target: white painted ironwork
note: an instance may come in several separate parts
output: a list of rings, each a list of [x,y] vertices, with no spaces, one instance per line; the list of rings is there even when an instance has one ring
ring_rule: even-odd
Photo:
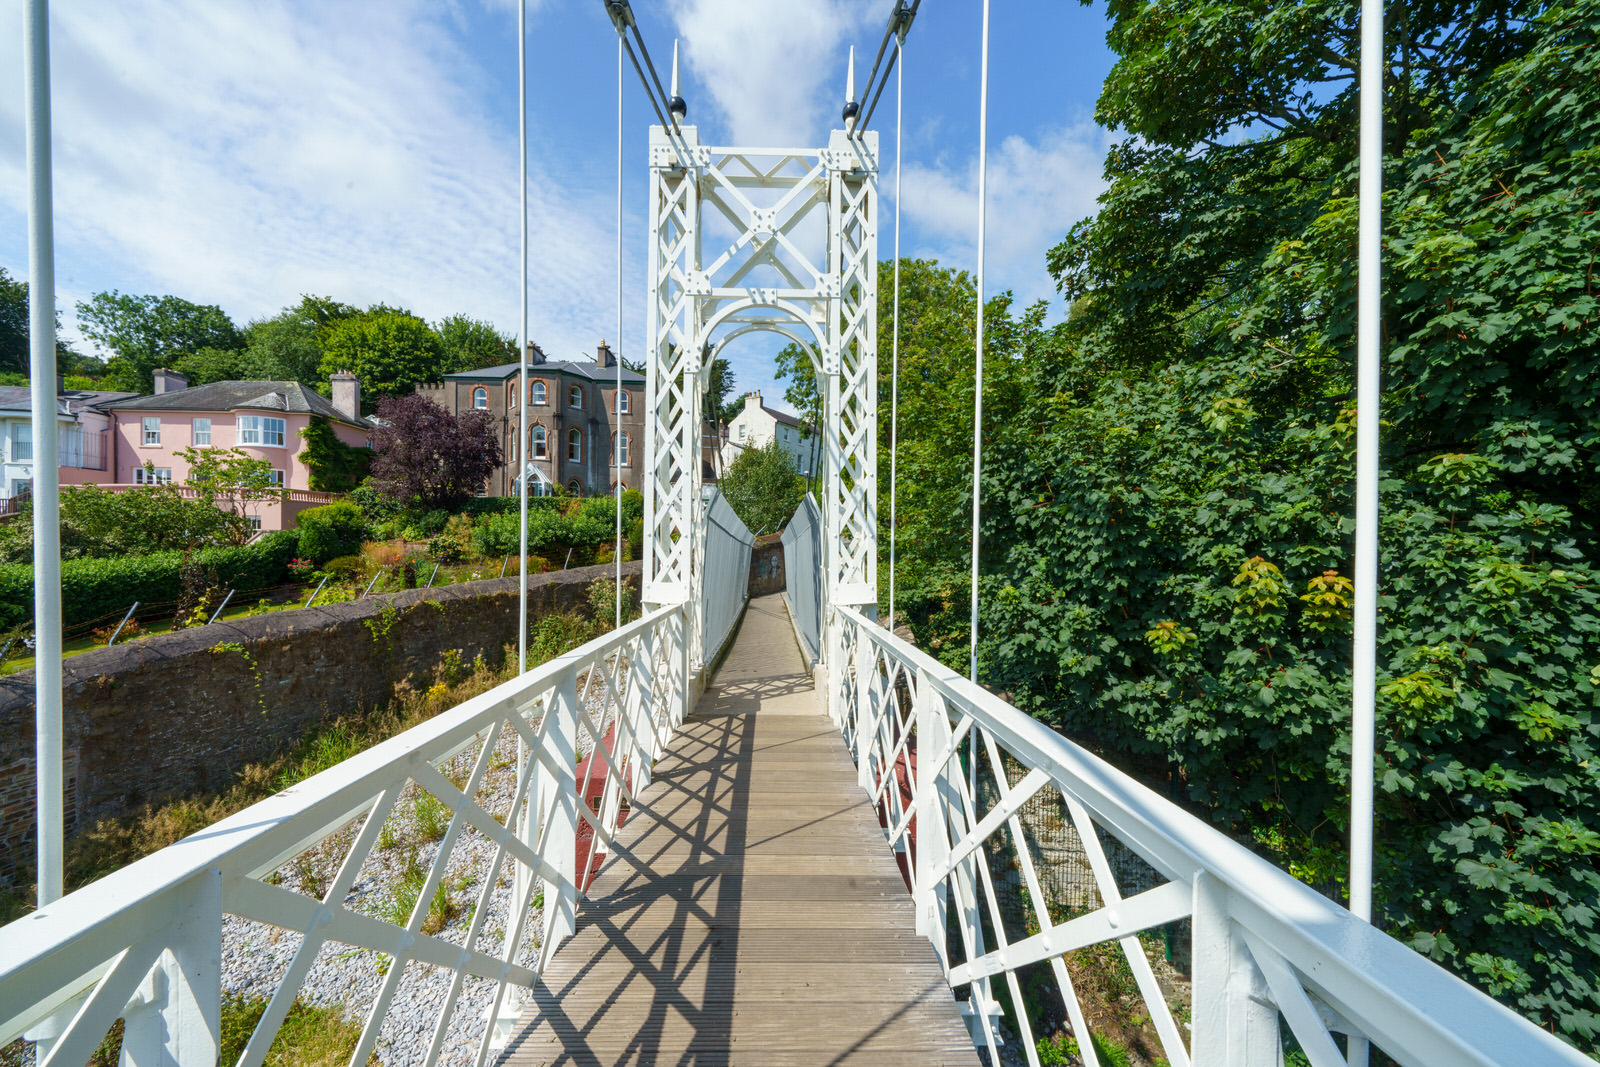
[[[62,890],[64,815],[62,756],[63,657],[56,380],[55,289],[53,234],[49,21],[47,0],[29,0],[24,6],[25,133],[28,180],[30,376],[31,430],[35,444],[33,494],[37,805],[37,892],[40,905],[59,898]]]
[[[700,145],[697,127],[652,127],[650,145],[652,252],[649,268],[649,423],[647,432],[645,602],[651,605],[690,601],[704,556],[700,511],[702,393],[718,348],[753,330],[775,332],[801,345],[814,362],[824,394],[826,594],[829,602],[876,610],[876,333],[877,135],[833,131],[827,148],[723,148]]]
[[[1125,958],[1173,1067],[1275,1067],[1282,1062],[1284,1033],[1291,1032],[1315,1067],[1345,1064],[1333,1034],[1365,1038],[1400,1063],[1415,1065],[1588,1064],[1588,1058],[1007,703],[961,677],[852,609],[841,608],[841,653],[828,665],[843,695],[839,722],[882,819],[890,847],[903,854],[915,897],[918,928],[932,941],[992,1063],[1001,1063],[997,983],[1004,983],[1012,1005],[1026,1004],[1020,983],[1032,977],[1034,1004],[1048,1000],[1037,991],[1052,982],[1061,1003],[1047,1006],[1068,1018],[1084,1063],[1099,1064],[1063,957],[1076,950],[1114,942]],[[1070,914],[1052,907],[1041,883],[1040,861],[1019,813],[1036,796],[1058,802],[1091,867],[1097,898]],[[1187,1037],[1162,992],[1140,936],[1185,919],[1192,923],[1192,1023]],[[1150,865],[1159,884],[1130,893],[1107,859],[1113,847]],[[1037,1066],[1038,1018],[1018,1017],[1026,1061]],[[1007,877],[1021,882],[1010,908],[1000,902]]]
[[[700,575],[699,604],[701,661],[713,664],[732,634],[748,599],[748,581],[754,537],[721,493],[716,491],[705,511],[705,564]]]
[[[219,942],[224,916],[234,916],[299,937],[299,944],[239,1062],[250,1067],[262,1061],[314,962],[335,943],[390,959],[350,1063],[363,1064],[375,1047],[389,1007],[404,983],[439,968],[451,977],[428,1045],[407,1062],[436,1063],[468,984],[492,983],[490,1019],[515,1013],[507,993],[526,986],[572,928],[577,899],[595,853],[607,849],[625,803],[647,782],[652,762],[682,720],[691,680],[680,672],[686,635],[683,610],[672,606],[587,644],[0,929],[0,1048],[42,1020],[59,1019],[59,1030],[39,1047],[41,1065],[84,1064],[116,1019],[124,1018],[124,1064],[216,1064],[222,981]],[[397,924],[348,900],[353,887],[382,868],[385,837],[424,792],[451,812],[407,921]],[[423,933],[423,926],[454,853],[477,847],[494,858],[478,871],[471,922],[460,932]],[[320,894],[293,875],[297,856],[326,860],[326,883]],[[603,780],[600,796],[580,795],[575,766],[582,751],[591,759],[584,786]],[[495,893],[511,895],[498,927],[488,922]],[[476,1061],[485,1062],[496,1026],[485,1026]],[[514,765],[509,754],[520,744],[530,757]],[[491,778],[508,773],[515,781],[490,789]],[[578,855],[581,823],[591,843]],[[543,888],[542,924],[533,891]]]
[[[813,666],[820,660],[822,636],[822,516],[814,497],[808,492],[786,526],[780,540],[784,557],[786,587],[785,598],[802,650]]]

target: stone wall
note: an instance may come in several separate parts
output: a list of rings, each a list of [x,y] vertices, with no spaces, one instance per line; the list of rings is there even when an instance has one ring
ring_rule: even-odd
[[[508,578],[374,596],[358,601],[233,620],[90,651],[65,660],[63,738],[67,834],[104,818],[201,790],[225,788],[239,766],[271,756],[317,721],[386,703],[395,682],[411,674],[426,676],[452,648],[467,662],[480,654],[496,665],[516,639],[517,579]],[[0,678],[0,879],[12,879],[19,867],[31,866],[35,833],[35,720],[33,671]],[[611,564],[530,576],[529,617],[586,606],[589,583],[615,574]],[[624,563],[624,577],[638,594],[642,563]]]
[[[781,532],[757,538],[752,549],[748,593],[751,597],[784,591],[786,585],[786,576],[784,568],[784,558],[781,545]]]

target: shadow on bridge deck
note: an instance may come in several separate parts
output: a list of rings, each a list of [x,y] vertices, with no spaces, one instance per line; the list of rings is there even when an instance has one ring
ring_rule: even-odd
[[[521,1067],[610,1064],[781,1067],[854,1064],[901,1067],[979,1062],[930,944],[914,932],[912,903],[848,754],[801,662],[781,597],[753,598],[727,661],[662,759],[578,915],[575,935],[560,948],[531,996],[501,1063]]]

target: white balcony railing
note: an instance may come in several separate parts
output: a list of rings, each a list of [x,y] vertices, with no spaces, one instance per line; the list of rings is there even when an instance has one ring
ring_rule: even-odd
[[[365,953],[376,985],[351,1063],[365,1063],[379,1041],[407,983],[443,978],[444,990],[408,1000],[407,1016],[430,1012],[428,1032],[407,1031],[406,1061],[435,1064],[447,1046],[476,1050],[453,1060],[481,1064],[516,1009],[507,996],[510,984],[526,986],[573,926],[577,895],[619,822],[625,799],[647,782],[653,760],[684,716],[689,685],[683,609],[667,607],[500,686],[0,929],[0,1048],[24,1034],[39,1042],[40,1064],[83,1065],[120,1017],[124,1064],[217,1064],[224,965],[218,951],[224,932],[255,931],[257,945],[299,942],[271,980],[270,1000],[238,1063],[260,1065],[314,965]],[[369,890],[392,865],[396,838],[412,833],[423,793],[449,820],[436,844],[411,842],[409,863],[425,874],[404,917]],[[424,931],[457,852],[475,861],[470,916],[441,931]],[[306,857],[324,863],[324,881],[307,873]],[[589,754],[580,793],[577,767],[581,753]]]
[[[1346,1067],[1333,1033],[1364,1037],[1399,1063],[1410,1065],[1592,1064],[1583,1055],[1030,717],[958,675],[854,611],[839,608],[830,629],[830,711],[847,740],[914,891],[918,927],[937,948],[978,1043],[999,1063],[997,982],[1005,986],[1011,1005],[1035,1004],[1034,1014],[1069,1018],[1084,1063],[1100,1067],[1063,954],[1103,943],[1118,945],[1142,995],[1167,1061],[1175,1067],[1277,1067],[1283,1059],[1283,1021],[1314,1067]],[[1080,842],[1098,894],[1070,915],[1054,914],[1035,852],[1038,828],[1023,825],[1022,808],[1038,796],[1060,805]],[[1165,998],[1138,935],[1183,920],[1192,922],[1192,1023],[1183,1026]],[[1161,884],[1127,893],[1107,857],[1110,840],[1144,860]],[[1035,1067],[1041,1019],[1022,1011],[1016,1021],[1027,1062]],[[998,874],[1015,872],[1026,891],[1006,895]],[[1040,997],[1039,969],[1047,969],[1055,1002]],[[1021,979],[1030,977],[1032,997],[1024,997]]]

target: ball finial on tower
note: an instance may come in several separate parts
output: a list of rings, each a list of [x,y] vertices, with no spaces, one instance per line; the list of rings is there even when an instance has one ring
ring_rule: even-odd
[[[679,50],[677,38],[674,40],[671,80],[671,93],[668,105],[669,112],[677,122],[681,122],[686,118],[687,110],[687,104],[681,95],[680,87]]]
[[[842,113],[842,118],[847,130],[853,130],[859,114],[860,106],[856,98],[854,55],[854,47],[850,46],[847,73],[846,100]]]

